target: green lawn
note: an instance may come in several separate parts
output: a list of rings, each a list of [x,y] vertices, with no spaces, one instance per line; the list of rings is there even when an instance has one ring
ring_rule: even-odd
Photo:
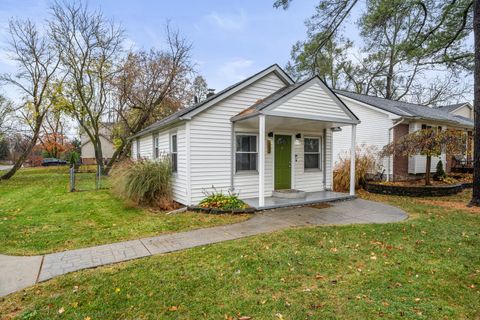
[[[438,202],[432,199],[374,196],[363,193],[363,197],[388,202],[403,208],[412,215],[406,222],[392,224],[319,227],[300,228],[173,253],[66,275],[5,298],[0,304],[0,314],[24,319],[236,319],[247,316],[257,319],[379,319],[480,319],[480,210],[467,210],[462,204],[469,196],[469,192]]]
[[[95,190],[95,173],[81,173],[77,175],[79,192],[68,193],[68,168],[40,168],[38,169],[22,169],[8,181],[0,181],[0,254],[10,254],[25,255],[52,252],[160,234],[241,221],[247,219],[247,215],[208,215],[200,213],[187,213],[168,215],[164,213],[135,208],[127,208],[122,200],[115,198],[108,189]],[[108,188],[108,180],[103,180],[103,186]]]

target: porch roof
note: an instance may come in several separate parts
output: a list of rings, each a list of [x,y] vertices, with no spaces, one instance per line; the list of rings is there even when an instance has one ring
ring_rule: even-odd
[[[319,120],[336,122],[340,122],[352,124],[356,124],[361,123],[359,119],[329,87],[317,76],[315,76],[308,79],[291,84],[280,89],[263,99],[258,100],[255,104],[245,109],[231,118],[232,122],[240,121],[257,116],[260,114],[269,114],[268,111],[281,102],[292,97],[301,92],[306,87],[313,82],[318,82],[321,86],[321,87],[330,97],[343,111],[347,117],[346,119],[338,119],[329,117],[307,116],[292,115],[275,113],[271,112],[272,115],[279,116],[299,118],[315,120]]]

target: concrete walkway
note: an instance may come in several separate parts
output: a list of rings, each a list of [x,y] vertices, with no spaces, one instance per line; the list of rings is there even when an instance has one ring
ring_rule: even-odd
[[[313,225],[331,225],[398,222],[407,218],[407,214],[400,209],[380,203],[357,199],[356,200],[333,203],[332,207],[321,209],[309,207],[279,209],[256,214],[249,220],[240,223],[177,233],[110,244],[37,256],[22,257],[0,255],[0,297],[57,276],[78,270],[100,266],[158,254],[166,253],[199,246],[271,232],[290,227]]]

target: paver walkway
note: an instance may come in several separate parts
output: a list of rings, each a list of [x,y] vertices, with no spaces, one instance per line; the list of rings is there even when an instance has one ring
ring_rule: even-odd
[[[400,209],[380,203],[358,199],[349,201],[333,203],[331,207],[320,209],[310,207],[288,208],[259,213],[249,220],[239,223],[153,237],[110,244],[37,256],[24,257],[0,255],[0,296],[2,296],[63,274],[79,270],[148,256],[176,251],[189,248],[271,232],[290,227],[310,225],[353,224],[368,223],[384,223],[401,221],[407,218],[407,214]]]

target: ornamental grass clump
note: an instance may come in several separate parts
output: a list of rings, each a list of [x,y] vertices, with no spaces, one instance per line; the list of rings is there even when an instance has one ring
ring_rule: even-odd
[[[356,189],[365,184],[368,174],[375,174],[379,170],[378,161],[378,150],[373,146],[361,145],[356,148],[355,169],[355,187]],[[333,173],[333,189],[336,191],[348,191],[350,187],[350,153],[348,152],[340,156],[339,160],[336,164]]]
[[[243,201],[239,199],[237,194],[231,193],[225,194],[220,191],[219,192],[215,188],[213,192],[204,192],[206,196],[199,204],[200,207],[205,208],[212,208],[225,210],[244,209],[248,208],[248,205]]]
[[[172,197],[172,189],[171,182],[172,170],[170,160],[166,157],[156,160],[126,161],[116,166],[111,173],[112,178],[113,191],[118,195],[137,205],[153,206],[167,210],[175,207]]]

